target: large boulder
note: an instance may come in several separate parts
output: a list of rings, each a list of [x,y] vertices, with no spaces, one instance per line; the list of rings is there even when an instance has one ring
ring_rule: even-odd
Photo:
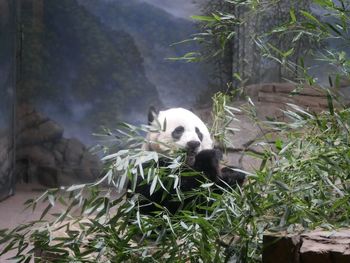
[[[17,144],[16,142],[17,177],[26,181],[36,180],[41,184],[48,187],[56,187],[62,185],[67,185],[84,182],[91,182],[99,176],[101,167],[101,163],[98,157],[94,156],[80,140],[73,138],[63,138],[64,130],[60,125],[46,116],[38,112],[31,105],[25,104],[18,107],[17,120]]]
[[[16,154],[16,159],[19,160],[26,160],[30,163],[37,166],[49,166],[53,167],[57,164],[56,163],[53,153],[47,149],[38,145],[32,145],[34,146],[29,146],[23,147],[18,150]]]
[[[22,104],[24,105],[19,106],[17,110],[16,132],[17,136],[17,146],[34,145],[43,143],[56,141],[62,138],[63,134],[63,128],[58,124],[54,121],[50,119],[46,116],[36,111],[34,108],[27,104]]]
[[[64,153],[64,159],[66,164],[74,166],[78,166],[79,165],[82,158],[84,152],[86,152],[86,148],[83,143],[82,143],[78,140],[74,138],[68,140],[67,143]]]

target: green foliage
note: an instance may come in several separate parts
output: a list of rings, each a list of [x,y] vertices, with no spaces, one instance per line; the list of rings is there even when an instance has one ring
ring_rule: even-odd
[[[27,201],[26,206],[34,208],[41,202],[48,203],[39,220],[22,225],[10,230],[2,230],[0,243],[5,244],[2,253],[14,250],[20,263],[33,257],[33,244],[45,252],[42,256],[57,258],[52,262],[69,262],[73,260],[81,262],[98,262],[199,262],[227,262],[234,258],[241,262],[257,262],[261,261],[262,235],[267,231],[276,231],[285,230],[291,233],[297,231],[319,227],[333,228],[347,226],[350,222],[349,187],[350,153],[349,149],[350,121],[350,109],[338,110],[331,107],[331,111],[318,115],[312,114],[294,105],[289,105],[294,109],[284,112],[290,119],[289,123],[275,122],[264,123],[280,133],[274,147],[267,147],[263,155],[261,168],[253,174],[248,173],[248,181],[244,188],[231,189],[227,187],[222,195],[212,191],[213,183],[204,181],[201,188],[185,195],[178,189],[175,199],[180,201],[189,196],[204,197],[196,200],[184,210],[174,215],[169,214],[165,208],[151,216],[142,215],[139,210],[140,202],[144,198],[138,194],[129,196],[120,191],[128,178],[134,187],[137,176],[142,176],[144,180],[152,185],[150,190],[177,188],[182,176],[192,176],[181,172],[181,158],[170,157],[174,161],[167,167],[152,166],[144,169],[141,164],[159,160],[159,154],[140,150],[143,139],[138,134],[142,129],[129,125],[124,125],[113,137],[116,144],[130,147],[107,155],[103,159],[107,165],[105,175],[96,183],[79,185],[49,190],[36,199]],[[57,206],[64,207],[61,213],[48,213]],[[205,212],[197,212],[200,207]]]
[[[17,262],[28,262],[33,256],[33,243],[45,253],[46,259],[57,262],[186,262],[261,262],[262,237],[265,232],[285,230],[290,233],[321,227],[331,229],[348,226],[350,222],[350,184],[349,180],[350,162],[350,109],[335,107],[333,97],[329,92],[328,99],[329,111],[318,114],[311,113],[295,105],[289,105],[291,109],[284,112],[289,122],[263,122],[256,125],[269,125],[276,139],[272,145],[264,141],[255,142],[265,147],[262,155],[252,157],[261,158],[261,167],[253,173],[247,173],[248,179],[243,189],[224,188],[222,196],[213,191],[213,183],[203,179],[201,187],[192,192],[183,194],[178,187],[182,176],[192,176],[182,171],[182,156],[161,156],[173,160],[166,168],[156,164],[160,154],[140,150],[144,139],[140,134],[146,129],[125,125],[115,133],[109,134],[117,144],[117,149],[107,153],[104,158],[106,170],[104,175],[97,183],[77,185],[69,187],[49,190],[37,199],[26,202],[27,206],[34,209],[40,201],[48,203],[40,219],[12,229],[1,231],[2,255],[14,250]],[[135,194],[130,196],[120,191],[127,180],[131,180],[131,192],[138,176],[144,178],[143,183],[150,182],[152,194],[156,189],[177,189],[177,193],[173,198],[180,201],[190,196],[197,197],[187,208],[173,215],[163,208],[153,215],[142,215],[139,209],[142,196]],[[302,31],[292,32],[296,36],[301,33],[322,39],[342,32],[336,23],[330,26],[305,10],[290,9],[288,18],[293,27],[296,22]],[[218,93],[214,99],[214,120],[213,132],[219,142],[224,143],[228,125],[233,119],[230,97]],[[319,1],[315,3],[328,10],[338,18],[344,29],[348,19],[347,5],[341,1],[337,5],[330,1]],[[292,45],[284,50],[264,42],[262,47],[279,63],[287,63],[294,50]],[[345,53],[334,53],[333,60],[326,60],[341,67],[347,75],[348,60]],[[259,1],[227,1],[233,4],[248,4],[252,12],[262,8]],[[65,208],[60,213],[50,211],[59,204]],[[288,33],[288,27],[277,29],[274,34]],[[154,162],[148,169],[141,165],[146,162]],[[306,67],[301,65],[302,71],[307,74]],[[257,110],[251,109],[253,116]],[[45,261],[43,253],[40,260]],[[211,23],[208,18],[201,18]]]
[[[234,121],[239,121],[235,117],[235,112],[241,112],[241,110],[235,107],[230,106],[233,100],[233,94],[229,95],[219,92],[213,95],[213,122],[211,130],[211,133],[215,141],[218,145],[220,149],[225,149],[228,147],[232,146],[229,139],[228,134],[234,134],[235,131],[238,131],[238,129],[233,128],[232,125]]]
[[[293,81],[302,82],[306,79],[305,72],[309,73],[310,62],[317,63],[319,58],[329,63],[342,56],[342,51],[347,50],[349,42],[349,4],[345,1],[293,1],[280,0],[272,1],[261,1],[249,0],[245,1],[227,0],[209,1],[203,9],[207,16],[194,16],[201,26],[202,32],[193,37],[191,41],[196,41],[207,47],[205,52],[192,52],[183,56],[187,60],[207,59],[212,62],[218,72],[217,76],[222,80],[221,85],[223,89],[227,82],[231,82],[236,86],[237,82],[233,74],[238,74],[248,83],[256,83],[260,81],[280,81],[287,79]],[[337,63],[333,63],[335,74],[348,75],[350,67],[337,59]],[[313,85],[316,81],[312,76],[307,76],[307,81]],[[304,61],[309,61],[306,66]]]

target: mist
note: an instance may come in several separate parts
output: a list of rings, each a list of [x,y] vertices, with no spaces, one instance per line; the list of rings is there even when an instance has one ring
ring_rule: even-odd
[[[190,17],[193,15],[197,15],[200,13],[199,8],[199,3],[204,2],[204,0],[199,0],[195,1],[189,0],[140,0],[140,1],[149,3],[160,8],[164,10],[172,15],[180,18],[191,19]]]

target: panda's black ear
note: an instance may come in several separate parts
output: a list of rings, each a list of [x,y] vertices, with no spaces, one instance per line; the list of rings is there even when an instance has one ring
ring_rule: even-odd
[[[155,109],[155,107],[154,106],[150,106],[148,114],[148,124],[150,124],[154,121],[156,116],[158,116],[159,111]]]

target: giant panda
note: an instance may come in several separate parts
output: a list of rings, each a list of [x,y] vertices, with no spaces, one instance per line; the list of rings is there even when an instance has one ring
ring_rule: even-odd
[[[183,108],[172,108],[162,111],[156,111],[154,107],[151,107],[148,114],[148,122],[150,127],[142,150],[155,151],[162,154],[171,154],[180,151],[185,152],[186,159],[181,171],[185,172],[194,171],[193,176],[181,176],[179,186],[182,193],[190,192],[199,188],[204,181],[208,180],[216,186],[215,191],[220,192],[221,187],[233,187],[244,184],[245,176],[243,173],[232,170],[232,167],[222,166],[220,162],[222,158],[222,154],[220,150],[214,148],[214,144],[208,129],[201,119],[191,111]],[[172,215],[186,208],[188,203],[193,201],[193,197],[180,201],[175,197],[177,190],[170,186],[167,194],[161,186],[156,192],[150,193],[151,186],[151,182],[146,182],[139,175],[134,193],[141,195],[144,200],[140,202],[140,212],[144,214],[151,214],[160,210],[159,207],[163,207],[168,210]],[[159,159],[158,166],[165,167],[169,166],[170,160],[164,157]],[[171,186],[172,182],[162,182]],[[171,169],[165,170],[171,173]],[[145,168],[148,168],[146,163]]]

